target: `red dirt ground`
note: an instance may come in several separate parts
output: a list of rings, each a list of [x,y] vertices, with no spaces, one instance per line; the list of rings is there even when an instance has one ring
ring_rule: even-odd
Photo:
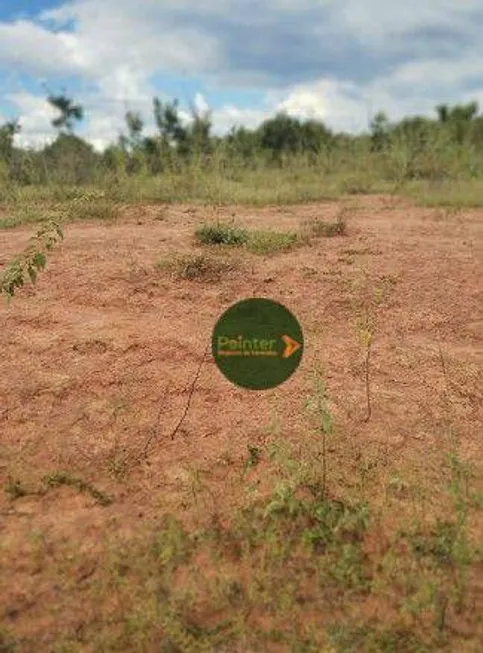
[[[308,424],[301,407],[311,387],[308,374],[317,362],[323,362],[337,427],[357,448],[374,448],[386,461],[426,467],[429,479],[449,415],[456,428],[463,459],[483,461],[483,315],[483,210],[466,210],[455,215],[415,207],[405,200],[390,209],[383,197],[362,198],[349,219],[347,236],[315,239],[310,245],[272,256],[243,255],[244,268],[218,283],[174,279],[153,267],[162,255],[199,250],[192,240],[195,226],[215,213],[200,207],[129,206],[115,224],[79,223],[65,226],[65,240],[54,249],[35,287],[21,289],[8,307],[0,306],[0,481],[3,487],[10,475],[32,488],[45,475],[64,469],[114,497],[112,505],[102,508],[89,496],[65,487],[11,501],[4,491],[0,496],[1,575],[0,580],[0,618],[26,638],[55,633],[56,621],[44,606],[62,587],[38,574],[26,552],[33,532],[45,534],[55,558],[55,544],[73,538],[95,552],[106,535],[131,533],[169,510],[196,523],[202,518],[193,508],[190,469],[197,469],[221,510],[229,511],[233,500],[225,484],[230,467],[243,465],[249,444],[264,447],[275,412],[281,421],[281,435],[302,444]],[[187,418],[173,441],[169,438],[184,410],[191,384],[219,316],[231,304],[254,295],[280,301],[296,315],[304,330],[305,350],[300,368],[286,384],[268,392],[249,392],[234,387],[220,374],[211,358],[204,363]],[[217,210],[217,218],[232,218],[246,227],[296,230],[309,218],[334,218],[342,204],[336,203],[257,209],[230,207]],[[365,423],[364,354],[356,328],[358,302],[378,289],[383,293],[377,310],[372,357],[372,418]],[[31,226],[0,231],[0,269],[25,246],[35,229]],[[120,480],[114,473],[128,454],[128,475]],[[149,441],[148,455],[136,464],[132,461]],[[76,570],[80,578],[90,570]]]

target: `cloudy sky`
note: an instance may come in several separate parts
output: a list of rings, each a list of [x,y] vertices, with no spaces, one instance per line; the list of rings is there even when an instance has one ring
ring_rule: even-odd
[[[72,0],[64,3],[51,0],[0,0],[0,121],[19,116],[22,127],[19,144],[36,146],[52,138],[52,111],[45,99],[45,88],[55,92],[63,89],[86,107],[86,120],[78,131],[98,148],[115,139],[123,128],[126,110],[140,111],[145,118],[147,134],[152,130],[151,118],[152,96],[166,99],[177,97],[186,109],[192,101],[201,109],[210,106],[216,132],[223,133],[234,124],[255,126],[281,108],[296,116],[322,118],[332,129],[356,132],[366,129],[371,116],[381,108],[393,119],[414,113],[431,115],[436,104],[477,100],[483,110],[483,0],[320,0]]]

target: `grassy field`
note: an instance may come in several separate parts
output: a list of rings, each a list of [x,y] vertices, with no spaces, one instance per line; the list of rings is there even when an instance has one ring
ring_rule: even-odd
[[[388,179],[362,164],[350,172],[300,165],[294,168],[229,171],[192,169],[190,174],[113,178],[93,187],[54,184],[34,186],[4,185],[0,190],[0,272],[11,303],[1,308],[0,469],[4,490],[0,505],[0,651],[276,652],[376,653],[479,652],[483,646],[483,518],[481,317],[480,313],[483,180],[454,177],[446,181]],[[221,312],[240,298],[266,295],[286,304],[299,316],[308,342],[303,365],[291,381],[275,391],[251,393],[230,387],[200,349]],[[41,221],[55,221],[34,239]],[[23,275],[25,286],[11,283]]]
[[[26,152],[11,149],[5,163],[0,159],[0,225],[7,227],[38,220],[49,213],[70,221],[87,217],[106,219],[113,217],[120,205],[143,203],[185,203],[222,206],[227,205],[257,206],[298,204],[337,199],[342,196],[362,196],[372,194],[384,194],[393,198],[403,195],[429,206],[478,207],[483,201],[483,159],[476,131],[471,141],[458,143],[452,135],[451,127],[428,122],[426,141],[417,130],[403,138],[394,131],[381,151],[374,151],[375,137],[363,136],[351,139],[338,137],[317,152],[290,153],[259,149],[245,155],[227,143],[211,144],[209,154],[197,153],[183,157],[170,147],[156,163],[164,163],[162,172],[154,172],[149,154],[141,148],[126,151],[119,149],[107,159],[90,151],[86,143],[72,135],[60,134],[51,152]],[[480,118],[466,125],[469,135]]]
[[[323,178],[314,174],[299,180],[291,179],[290,174],[279,176],[273,173],[262,176],[257,176],[235,183],[217,179],[213,180],[210,176],[193,186],[183,184],[183,178],[155,179],[151,178],[130,180],[107,189],[59,186],[15,188],[9,188],[0,207],[0,228],[9,228],[30,223],[36,223],[51,219],[61,223],[87,219],[114,220],[121,207],[139,203],[189,203],[204,206],[222,206],[231,205],[260,207],[278,205],[294,205],[319,201],[334,201],[341,197],[357,197],[373,194],[386,195],[388,204],[397,203],[400,197],[411,197],[419,206],[438,207],[454,210],[483,206],[483,180],[450,181],[439,188],[428,182],[411,182],[395,192],[388,182],[380,181],[371,185],[365,190],[346,194],[343,181],[339,178]]]

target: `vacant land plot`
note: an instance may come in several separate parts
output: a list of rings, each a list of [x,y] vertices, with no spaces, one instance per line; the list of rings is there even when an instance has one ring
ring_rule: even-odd
[[[114,222],[83,221],[64,226],[65,240],[51,252],[35,286],[25,285],[0,313],[0,651],[305,651],[356,652],[483,651],[483,467],[483,282],[483,211],[416,208],[409,200],[392,201],[376,196],[313,205],[258,208],[141,205],[124,209]],[[270,297],[292,310],[304,329],[305,351],[300,368],[287,383],[272,391],[252,392],[233,387],[220,373],[207,351],[215,322],[229,305],[248,297]],[[24,248],[35,229],[31,225],[0,231],[0,271]],[[203,243],[196,235],[223,223],[251,236],[226,244]]]

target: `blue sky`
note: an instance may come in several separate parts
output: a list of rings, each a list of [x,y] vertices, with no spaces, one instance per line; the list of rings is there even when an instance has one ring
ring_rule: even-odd
[[[26,17],[35,17],[40,11],[54,7],[59,4],[52,1],[42,0],[3,0],[0,6],[0,20],[13,20]]]
[[[334,129],[355,132],[366,129],[373,113],[384,109],[392,119],[413,114],[431,114],[438,103],[477,100],[483,109],[483,3],[479,0],[406,0],[402,3],[389,3],[385,0],[135,0],[70,0],[64,3],[47,0],[1,0],[0,5],[0,121],[18,116],[23,130],[17,138],[22,145],[37,146],[53,138],[52,110],[45,101],[45,85],[53,91],[65,90],[86,107],[86,119],[78,131],[100,149],[124,129],[124,115],[127,110],[141,111],[146,123],[146,134],[153,130],[151,107],[154,94],[163,99],[179,98],[185,111],[192,101],[201,109],[211,108],[215,131],[221,134],[236,123],[253,127],[280,109],[303,118],[318,118]]]

